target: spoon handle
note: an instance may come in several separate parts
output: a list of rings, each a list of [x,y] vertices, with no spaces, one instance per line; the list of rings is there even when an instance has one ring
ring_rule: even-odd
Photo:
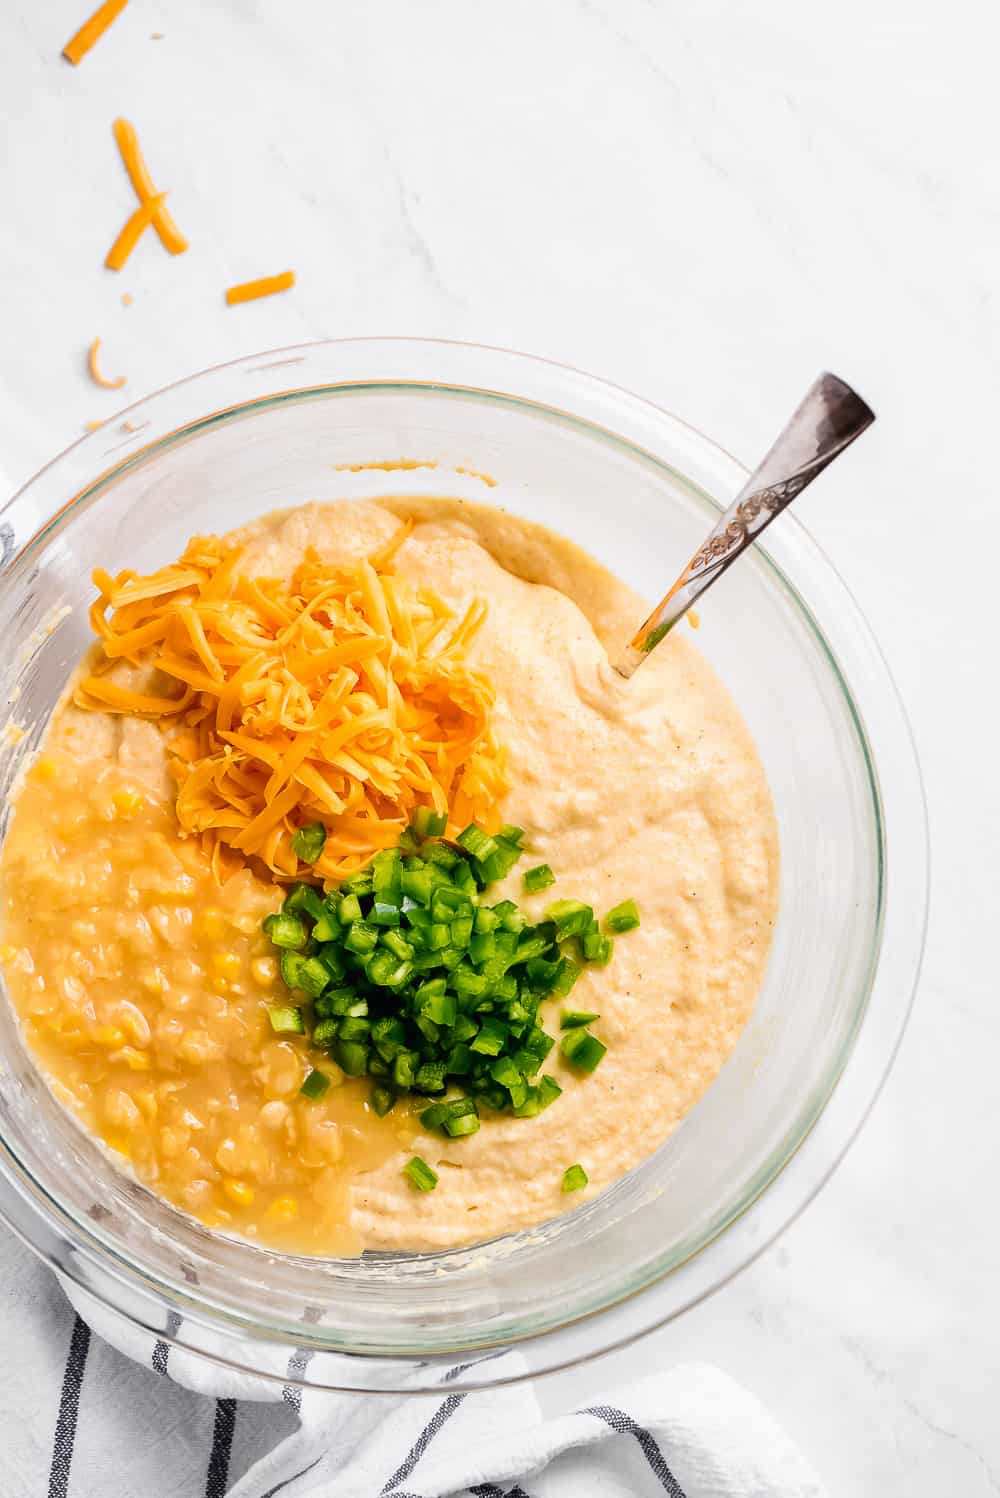
[[[823,373],[815,380],[775,443],[665,596],[613,664],[621,675],[628,678],[704,591],[737,559],[758,535],[839,455],[876,419],[874,413],[852,388],[832,373]]]

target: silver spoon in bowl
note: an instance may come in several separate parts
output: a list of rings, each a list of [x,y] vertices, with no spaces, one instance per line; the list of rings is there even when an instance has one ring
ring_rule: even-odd
[[[627,679],[710,585],[717,580],[776,517],[876,419],[871,409],[852,388],[832,373],[823,373],[817,378],[759,466],[688,563],[667,594],[612,664],[619,674]]]

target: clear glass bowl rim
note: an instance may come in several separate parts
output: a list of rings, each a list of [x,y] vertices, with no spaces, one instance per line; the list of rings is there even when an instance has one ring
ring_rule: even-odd
[[[760,547],[824,646],[857,721],[873,774],[873,793],[884,833],[908,829],[905,882],[909,916],[898,907],[905,894],[892,878],[885,880],[882,930],[864,1016],[848,1056],[817,1115],[744,1206],[688,1261],[610,1299],[607,1306],[526,1339],[531,1365],[513,1378],[535,1376],[613,1350],[669,1321],[722,1286],[774,1242],[825,1184],[865,1121],[891,1068],[913,1002],[926,933],[929,878],[927,809],[913,737],[890,670],[856,602],[833,565],[794,515],[785,515]],[[504,349],[442,340],[387,338],[328,340],[271,350],[210,367],[163,388],[120,413],[118,419],[147,418],[120,459],[72,492],[77,461],[97,451],[103,431],[84,436],[47,464],[0,511],[0,523],[23,507],[50,511],[18,550],[22,556],[41,542],[51,524],[79,502],[93,497],[125,468],[216,420],[280,402],[362,386],[411,387],[499,397],[558,414],[681,474],[719,508],[741,485],[748,471],[738,460],[694,427],[642,397],[567,365]],[[89,1254],[105,1257],[101,1269],[128,1285],[129,1317],[157,1337],[190,1349],[221,1366],[279,1379],[239,1352],[240,1329],[224,1327],[235,1339],[234,1357],[206,1344],[196,1328],[212,1324],[211,1310],[184,1302],[186,1330],[170,1336],[161,1311],[171,1287],[149,1283],[139,1265],[111,1265],[102,1244],[60,1231],[33,1191],[30,1203],[10,1177],[8,1156],[0,1181],[0,1216],[46,1262],[93,1295],[95,1282],[85,1269]],[[237,375],[279,368],[328,354],[408,372],[340,379],[270,391],[211,410],[195,409],[203,386]],[[375,1359],[399,1370],[377,1387],[412,1393],[415,1369],[448,1368],[449,1389],[483,1388],[511,1380],[500,1370],[458,1374],[450,1353],[417,1359],[387,1354]],[[169,400],[190,395],[195,403],[180,425],[140,441]],[[821,580],[826,608],[822,625],[782,562],[787,553],[793,575],[809,564],[811,596]],[[655,451],[656,433],[685,448],[692,465],[679,468]],[[368,1388],[370,1381],[353,1377],[348,1366],[331,1380],[302,1380],[322,1388]],[[688,1281],[672,1306],[657,1303],[665,1282]],[[456,377],[428,378],[412,370],[451,364]],[[52,510],[44,490],[73,493]],[[242,1335],[280,1341],[266,1329],[246,1327]],[[893,762],[892,785],[878,778],[878,765]],[[603,419],[580,414],[579,405],[594,407]],[[525,384],[553,399],[521,394]],[[880,986],[887,998],[880,1007],[872,1002]],[[344,1362],[367,1358],[365,1353],[348,1352]],[[477,371],[472,384],[460,377]]]

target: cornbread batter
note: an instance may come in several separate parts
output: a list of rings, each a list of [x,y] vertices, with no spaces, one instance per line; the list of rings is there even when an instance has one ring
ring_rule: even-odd
[[[300,507],[238,531],[244,572],[263,577],[289,576],[311,545],[325,560],[353,562],[389,540],[405,513],[417,522],[394,562],[399,579],[434,591],[460,616],[477,597],[490,608],[469,655],[495,690],[494,733],[506,747],[505,819],[524,827],[530,864],[551,864],[558,884],[542,893],[524,896],[519,870],[499,887],[537,919],[551,899],[565,893],[604,911],[631,896],[641,905],[642,926],[617,943],[610,966],[586,969],[573,992],[574,1007],[600,1014],[592,1029],[609,1050],[593,1075],[578,1076],[553,1051],[546,1064],[564,1091],[547,1111],[527,1120],[483,1111],[481,1131],[461,1141],[430,1135],[403,1101],[383,1120],[368,1107],[370,1086],[323,1062],[336,1083],[317,1101],[298,1092],[314,1060],[301,1038],[272,1031],[266,1005],[288,1001],[260,921],[281,904],[282,888],[248,866],[219,886],[197,839],[178,836],[164,735],[154,721],[64,706],[56,713],[42,754],[25,778],[3,854],[3,970],[27,1040],[59,1099],[153,1190],[208,1224],[267,1244],[317,1254],[453,1246],[531,1226],[598,1193],[659,1146],[719,1072],[750,1014],[766,965],[777,900],[778,840],[767,783],[748,731],[722,685],[692,643],[673,635],[627,684],[610,671],[605,646],[644,617],[644,602],[573,545],[515,516],[457,501],[390,499]],[[416,1193],[401,1170],[416,1152],[441,1176],[434,1192]],[[585,1192],[561,1193],[562,1173],[579,1161],[590,1179]],[[539,1017],[557,1034],[558,1004]]]

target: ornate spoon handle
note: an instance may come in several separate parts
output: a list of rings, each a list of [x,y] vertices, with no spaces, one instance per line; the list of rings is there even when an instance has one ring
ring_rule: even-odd
[[[874,413],[853,389],[830,372],[820,374],[760,465],[693,556],[672,587],[613,664],[627,679],[706,589],[720,577],[771,521],[876,419]]]

